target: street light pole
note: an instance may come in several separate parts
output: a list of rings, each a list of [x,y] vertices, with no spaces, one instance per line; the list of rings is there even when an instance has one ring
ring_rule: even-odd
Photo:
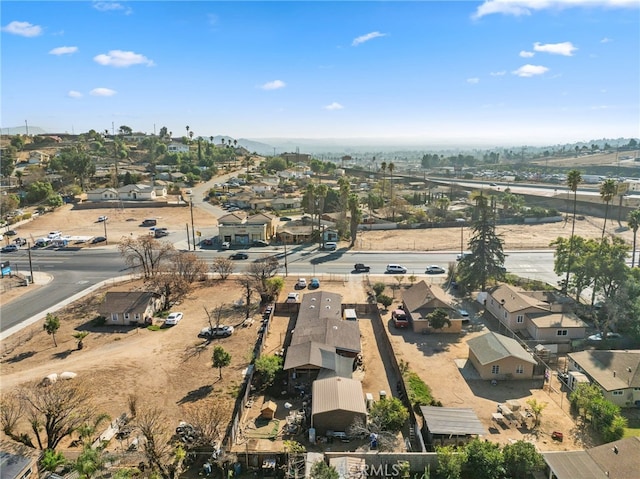
[[[105,243],[106,244],[108,244],[107,229],[107,220],[106,218],[103,222],[104,229]]]
[[[461,259],[464,253],[464,222],[465,221],[461,222],[461,254]]]
[[[285,273],[285,277],[288,277],[288,271],[287,252],[287,247],[286,236],[283,236],[284,246],[284,259]]]

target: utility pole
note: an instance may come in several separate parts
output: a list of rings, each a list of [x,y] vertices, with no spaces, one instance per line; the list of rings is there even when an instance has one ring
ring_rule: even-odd
[[[30,275],[30,283],[33,283],[34,278],[33,277],[33,268],[32,264],[31,247],[30,243],[27,243],[28,257],[29,261]]]
[[[108,244],[107,229],[107,220],[106,218],[103,222],[104,229],[105,243],[106,244]]]
[[[194,227],[193,206],[193,195],[190,195],[190,205],[191,225],[192,231],[193,247],[194,252],[196,249],[195,231]]]
[[[284,246],[284,259],[285,273],[285,277],[288,277],[288,272],[287,253],[287,247],[286,236],[283,236]]]
[[[187,222],[186,227],[186,229],[188,246],[187,250],[189,251],[191,248],[190,243],[189,230],[189,226]]]

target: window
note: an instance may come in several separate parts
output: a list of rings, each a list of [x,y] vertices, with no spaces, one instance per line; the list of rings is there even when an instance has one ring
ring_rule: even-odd
[[[508,316],[507,312],[505,310],[504,315],[505,320]]]
[[[524,372],[524,366],[522,365],[517,365],[515,370],[516,374],[523,374]]]
[[[135,321],[139,321],[140,319],[140,315],[139,313],[135,313],[134,315],[134,319]]]
[[[492,374],[499,374],[500,369],[499,365],[493,365],[491,371]]]
[[[124,319],[128,321],[130,318],[130,317],[129,313],[124,313]]]
[[[112,321],[118,321],[118,314],[116,313],[112,313],[111,316]]]
[[[557,336],[567,336],[568,332],[567,330],[557,330],[556,332]]]
[[[518,315],[516,319],[516,322],[519,323],[523,323],[524,318],[523,315]]]
[[[491,303],[489,304],[494,305],[494,301],[495,300],[491,299]]]
[[[32,470],[30,467],[21,477],[21,479],[25,479],[31,476],[32,472]]]
[[[612,393],[613,396],[622,396],[624,392],[622,391],[624,390],[614,390]]]

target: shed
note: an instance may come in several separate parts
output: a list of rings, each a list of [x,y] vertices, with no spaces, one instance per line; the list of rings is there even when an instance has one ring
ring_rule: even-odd
[[[428,406],[421,406],[420,409],[424,418],[423,431],[423,437],[428,444],[433,444],[437,442],[444,445],[446,440],[456,440],[463,439],[467,440],[477,436],[482,436],[488,433],[472,408],[451,408]]]
[[[319,434],[326,434],[327,430],[344,431],[357,419],[366,420],[366,406],[361,382],[353,379],[336,377],[313,381],[312,395],[312,427],[316,428]]]
[[[470,339],[467,343],[469,350],[469,359],[482,379],[532,379],[536,362],[533,356],[520,345],[517,340],[492,332]]]
[[[277,404],[273,401],[269,400],[264,403],[261,409],[261,417],[269,419],[274,419],[275,414],[277,409]]]

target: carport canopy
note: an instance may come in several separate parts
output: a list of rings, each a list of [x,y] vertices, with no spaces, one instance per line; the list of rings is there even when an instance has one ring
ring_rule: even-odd
[[[426,426],[431,434],[448,436],[487,435],[487,432],[479,419],[473,409],[467,408],[450,408],[430,406],[421,406],[421,410],[425,421]]]

